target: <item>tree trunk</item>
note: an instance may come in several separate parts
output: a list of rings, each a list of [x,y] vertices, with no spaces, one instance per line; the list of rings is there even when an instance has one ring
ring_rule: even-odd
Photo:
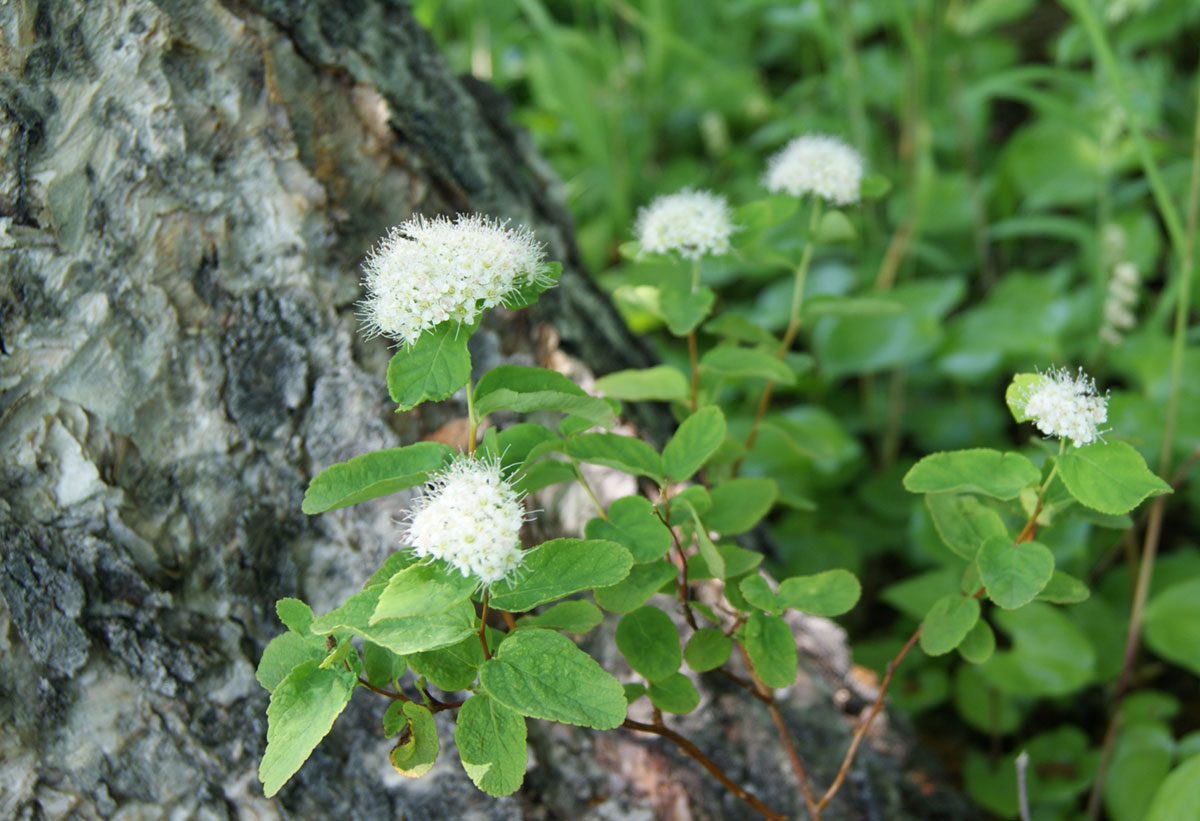
[[[382,379],[389,351],[357,336],[358,263],[374,240],[411,213],[485,212],[530,225],[568,270],[532,319],[494,311],[474,351],[481,365],[558,357],[557,343],[594,372],[648,365],[651,356],[581,271],[568,216],[550,195],[553,177],[506,117],[506,101],[485,85],[453,77],[400,0],[91,0],[0,3],[0,338],[0,550],[0,817],[29,818],[520,818],[749,818],[744,807],[660,739],[531,723],[531,768],[522,792],[497,801],[476,791],[458,765],[447,723],[439,766],[419,782],[396,777],[377,723],[380,705],[360,694],[307,764],[275,800],[264,799],[255,772],[265,741],[267,695],[253,677],[262,648],[279,631],[274,600],[298,594],[323,613],[357,588],[395,546],[396,498],[309,518],[299,512],[303,489],[317,469],[357,454],[435,434],[462,414],[453,402],[394,415]],[[849,736],[849,718],[871,694],[849,682],[844,637],[827,621],[798,622],[806,668],[784,702],[815,782],[827,785]],[[802,806],[766,712],[706,678],[707,719],[681,718],[676,725],[778,810],[798,815]],[[922,796],[900,743],[889,752],[865,751],[828,817],[893,818],[960,806],[943,790]],[[670,419],[649,414],[637,422],[661,437]]]

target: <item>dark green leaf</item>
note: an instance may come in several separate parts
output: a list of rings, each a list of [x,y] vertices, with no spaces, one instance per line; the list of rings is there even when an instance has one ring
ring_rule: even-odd
[[[791,369],[772,353],[758,349],[738,347],[734,345],[720,345],[707,352],[700,360],[701,370],[725,378],[760,378],[786,385],[793,385],[797,379]]]
[[[724,417],[717,407],[706,407],[686,418],[664,448],[662,456],[663,471],[671,482],[681,482],[690,478],[711,456],[724,440],[726,429]]]
[[[785,604],[771,589],[765,578],[756,574],[751,574],[741,580],[739,587],[743,597],[750,605],[766,611],[772,615],[781,615],[786,608]]]
[[[713,573],[703,551],[688,557],[687,562],[689,580],[697,580],[713,578],[723,578],[730,581],[754,569],[762,563],[763,555],[755,551],[747,550],[730,541],[722,541],[713,545],[723,564],[723,577]]]
[[[284,598],[276,601],[276,613],[281,622],[292,632],[304,637],[313,637],[310,627],[314,619],[313,613],[310,607],[301,600],[293,598]],[[324,645],[321,641],[317,639],[317,645]]]
[[[615,501],[608,510],[608,519],[594,518],[586,525],[585,533],[589,539],[604,539],[621,544],[632,553],[635,564],[653,561],[663,556],[671,546],[672,540],[670,531],[657,516],[651,503],[642,496],[628,496]]]
[[[441,469],[454,453],[450,448],[443,444],[432,442],[420,442],[404,447],[387,449],[362,455],[345,462],[330,466],[313,478],[305,494],[301,510],[307,514],[314,514],[355,504],[386,495],[421,484],[426,481],[428,473]]]
[[[1067,695],[1092,682],[1097,655],[1086,636],[1054,607],[1040,602],[1032,602],[1019,610],[995,610],[990,615],[996,626],[1009,635],[1012,641],[1012,649],[996,651],[990,660],[978,668],[991,684],[1004,692],[1023,697]]]
[[[714,487],[710,492],[712,506],[702,518],[706,527],[724,535],[735,535],[751,529],[773,506],[778,495],[778,490],[774,480],[766,478],[734,478]]]
[[[903,481],[906,489],[915,493],[978,493],[1005,500],[1015,499],[1023,488],[1039,482],[1040,473],[1029,459],[1018,453],[1007,453],[986,449],[971,449],[931,454],[920,460],[906,474]]]
[[[1145,611],[1145,631],[1147,644],[1157,654],[1195,673],[1200,676],[1200,578],[1193,578],[1173,585],[1152,597]]]
[[[661,711],[674,714],[686,714],[691,712],[699,705],[700,697],[694,685],[685,675],[677,672],[661,680],[649,682],[648,693],[652,703]]]
[[[979,600],[954,593],[939,599],[927,614],[922,624],[920,642],[922,649],[930,656],[942,655],[958,647],[978,621],[980,614]]]
[[[405,346],[392,357],[387,370],[387,383],[390,396],[402,410],[408,410],[425,401],[446,399],[467,383],[470,376],[470,357],[466,346],[472,330],[455,322],[445,322],[430,332],[422,335],[415,343]]]
[[[597,379],[595,387],[599,393],[617,399],[629,401],[686,401],[689,395],[690,389],[687,377],[673,366],[662,365],[649,368],[625,370],[609,374]]]
[[[1010,610],[1021,607],[1034,599],[1039,592],[1047,585],[1054,571],[1054,557],[1049,549],[1037,542],[1026,542],[1015,545],[1008,537],[993,537],[984,542],[977,557],[976,561],[989,598],[1002,608]]]
[[[595,424],[607,427],[615,421],[612,409],[603,399],[590,396],[567,377],[548,369],[509,365],[503,365],[492,369],[480,379],[474,393],[476,412],[480,418],[496,410],[505,409],[523,413],[541,410],[561,411],[588,419]]]
[[[406,670],[406,661],[387,649],[368,641],[364,641],[362,651],[364,673],[370,683],[378,687],[387,687],[392,681],[400,678]]]
[[[553,432],[541,425],[529,423],[519,423],[506,428],[497,435],[497,451],[503,469],[523,464],[535,449],[544,454],[547,449],[555,448],[562,442]]]
[[[309,661],[319,662],[325,657],[326,652],[323,647],[315,646],[296,633],[290,631],[274,637],[264,650],[256,671],[256,678],[265,689],[271,692],[297,667]]]
[[[267,797],[273,796],[300,767],[331,728],[333,723],[349,701],[355,686],[354,676],[343,669],[321,669],[319,660],[311,660],[298,665],[273,690],[267,712],[268,723],[267,744],[259,769],[259,777]]]
[[[612,433],[579,434],[565,441],[566,454],[579,461],[606,466],[633,475],[643,475],[662,482],[662,461],[657,452],[649,445],[635,437]]]
[[[535,628],[515,631],[503,641],[494,657],[483,665],[480,672],[480,682],[485,691],[502,704],[522,715],[604,730],[618,727],[626,716],[626,701],[622,685],[564,635],[547,630]]]
[[[705,324],[704,329],[710,333],[730,339],[756,345],[764,345],[772,349],[777,349],[781,341],[763,327],[745,318],[734,314],[724,313]]]
[[[1059,459],[1059,474],[1071,495],[1083,505],[1107,514],[1123,514],[1132,510],[1148,497],[1172,492],[1170,486],[1148,469],[1140,453],[1124,441],[1097,442],[1077,448],[1068,448]]]
[[[1007,529],[999,513],[982,503],[975,496],[944,493],[933,493],[925,495],[925,502],[936,530],[944,543],[956,554],[972,562],[983,542],[992,537],[1007,538]]]
[[[694,292],[689,290],[668,285],[660,289],[658,308],[672,334],[678,337],[685,336],[710,315],[716,296],[710,288],[702,286]]]
[[[861,585],[853,574],[843,569],[835,569],[812,575],[793,577],[781,581],[777,594],[787,607],[814,615],[830,617],[840,615],[852,609],[861,595]]]
[[[474,784],[481,790],[494,797],[509,795],[519,788],[523,780],[528,756],[526,746],[526,724],[524,718],[485,694],[479,694],[467,699],[458,712],[455,734],[455,742],[464,768]]]
[[[980,618],[957,647],[961,656],[967,661],[974,664],[981,664],[987,661],[995,651],[996,643],[995,636],[989,624],[984,619]]]
[[[665,559],[644,564],[635,564],[626,578],[615,585],[594,589],[593,594],[597,604],[606,610],[616,613],[624,613],[629,612],[641,606],[668,581],[676,577],[678,569]]]
[[[438,649],[410,654],[407,658],[409,666],[417,675],[423,676],[435,686],[446,692],[454,692],[470,688],[475,681],[479,668],[484,662],[482,648],[477,635],[474,633],[456,644]]]
[[[323,635],[343,630],[384,647],[402,656],[421,651],[435,649],[457,643],[474,631],[476,624],[475,608],[466,600],[444,612],[434,615],[382,620],[373,624],[369,623],[384,585],[375,585],[353,595],[341,607],[315,620],[311,628],[314,633]]]
[[[1086,585],[1080,580],[1061,571],[1056,569],[1045,587],[1037,594],[1036,599],[1040,601],[1046,601],[1056,604],[1070,604],[1082,602],[1089,598],[1090,593]]]
[[[720,630],[715,628],[703,628],[693,633],[684,650],[684,658],[691,669],[697,672],[704,672],[715,669],[723,665],[730,655],[733,641]]]
[[[1143,821],[1178,821],[1189,817],[1200,803],[1200,756],[1195,756],[1186,760],[1168,775],[1156,792]]]
[[[681,664],[682,658],[678,633],[669,616],[657,607],[646,606],[622,616],[616,631],[616,643],[631,667],[650,682],[660,680],[675,673]]]
[[[570,594],[595,587],[615,584],[627,576],[634,562],[628,550],[616,543],[597,539],[556,539],[544,543],[533,550],[526,552],[523,568],[525,575],[509,589],[498,589],[493,592],[490,604],[497,609],[518,612],[529,610],[536,606]]]
[[[777,688],[790,685],[796,677],[798,665],[798,656],[793,635],[785,622],[780,618],[756,612],[751,614],[739,632],[740,639],[760,680],[768,687]]]
[[[518,627],[541,627],[561,630],[570,634],[581,635],[587,633],[603,621],[603,615],[597,606],[585,600],[572,600],[555,604],[544,612],[533,616],[528,616],[519,620]]]

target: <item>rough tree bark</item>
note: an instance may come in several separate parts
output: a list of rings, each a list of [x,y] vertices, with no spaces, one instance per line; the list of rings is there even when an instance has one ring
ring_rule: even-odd
[[[434,434],[461,414],[454,402],[402,416],[391,414],[382,378],[388,350],[357,338],[358,262],[376,237],[411,213],[487,212],[531,225],[568,270],[534,319],[495,314],[475,351],[483,365],[555,357],[557,343],[595,372],[649,364],[650,356],[580,271],[568,216],[548,193],[554,179],[506,117],[505,100],[484,85],[452,76],[401,0],[9,0],[0,14],[0,388],[0,818],[207,818],[741,818],[746,810],[661,740],[531,723],[531,768],[523,791],[492,801],[469,785],[446,734],[438,768],[417,783],[394,776],[376,723],[380,706],[359,695],[311,760],[275,800],[264,799],[254,773],[264,744],[266,696],[252,674],[265,642],[278,631],[272,602],[299,594],[322,613],[358,586],[394,546],[395,498],[310,519],[299,513],[307,478],[330,462]],[[850,681],[843,636],[827,621],[797,623],[806,667],[785,700],[789,720],[818,783],[828,783],[867,691]],[[681,719],[677,725],[773,806],[798,815],[801,806],[766,712],[707,679],[702,690],[716,720]],[[963,816],[954,797],[915,777],[903,742],[864,754],[829,817]],[[662,434],[663,417],[645,417],[643,428]]]

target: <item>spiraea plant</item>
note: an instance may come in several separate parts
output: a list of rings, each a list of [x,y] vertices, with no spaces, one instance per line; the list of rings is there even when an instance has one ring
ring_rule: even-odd
[[[935,453],[916,462],[902,479],[905,489],[924,496],[930,520],[951,558],[914,633],[895,655],[873,706],[855,729],[836,779],[816,785],[778,711],[774,693],[795,681],[799,658],[786,610],[834,618],[855,608],[863,589],[853,572],[838,568],[772,580],[759,569],[764,557],[735,541],[776,509],[806,506],[787,471],[769,458],[771,451],[815,447],[774,392],[795,387],[813,365],[812,356],[794,350],[803,322],[821,317],[885,314],[897,306],[879,298],[827,295],[806,303],[806,280],[817,246],[844,240],[859,199],[883,195],[888,183],[866,173],[860,154],[832,137],[799,137],[769,161],[763,182],[770,194],[734,209],[720,195],[694,189],[663,197],[643,209],[625,253],[657,262],[658,280],[623,285],[617,296],[651,315],[688,347],[687,363],[604,375],[591,396],[564,375],[544,368],[501,365],[473,382],[468,340],[488,307],[524,308],[555,283],[560,271],[529,231],[480,216],[410,220],[389,233],[365,262],[363,329],[399,344],[386,372],[389,393],[401,412],[464,392],[469,428],[465,453],[431,441],[365,454],[323,470],[309,484],[302,510],[314,515],[423,485],[407,510],[396,509],[395,550],[358,593],[320,617],[298,599],[280,600],[276,612],[287,630],[266,647],[257,676],[270,695],[267,744],[259,775],[270,796],[296,773],[357,691],[379,700],[383,732],[396,740],[390,763],[407,777],[425,775],[440,753],[433,714],[453,711],[458,759],[475,785],[495,797],[517,791],[525,775],[527,719],[653,733],[672,741],[765,818],[785,817],[728,777],[708,756],[669,727],[667,716],[696,710],[701,699],[689,675],[720,671],[773,712],[806,811],[816,819],[837,793],[896,668],[917,644],[930,657],[951,653],[1013,682],[1038,681],[1039,666],[1062,667],[1051,651],[1038,656],[1039,633],[1061,624],[1054,608],[1087,598],[1085,582],[1060,570],[1043,534],[1082,521],[1112,522],[1168,488],[1107,422],[1107,398],[1084,373],[1058,369],[1016,374],[1006,397],[1012,415],[1050,439],[1021,452],[979,448]],[[791,272],[786,329],[781,339],[743,316],[717,311],[717,293],[703,281],[704,263],[728,255]],[[569,481],[581,483],[597,506],[583,533],[526,546],[520,540],[528,494]],[[670,402],[680,424],[661,448],[611,429],[629,402]],[[606,612],[618,615],[615,642],[634,676],[623,684],[574,641],[600,624]],[[636,476],[648,492],[600,505],[579,468],[585,462]],[[999,652],[991,623],[1000,625],[1026,653]],[[642,698],[652,705],[653,722],[632,720],[627,707]],[[499,426],[484,423],[500,411],[539,420]],[[697,600],[698,585],[722,591],[717,607]]]

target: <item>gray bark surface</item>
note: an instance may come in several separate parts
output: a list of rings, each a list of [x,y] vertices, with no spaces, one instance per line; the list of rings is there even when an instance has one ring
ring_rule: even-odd
[[[749,813],[687,759],[659,740],[530,722],[531,768],[521,793],[496,801],[475,790],[456,760],[450,722],[442,723],[443,757],[426,778],[408,782],[391,770],[378,720],[383,704],[361,692],[310,760],[274,800],[264,798],[255,772],[265,741],[267,696],[253,676],[264,645],[281,630],[272,607],[279,597],[301,596],[321,614],[356,589],[396,545],[394,523],[406,499],[395,497],[309,519],[299,511],[303,491],[314,472],[354,455],[436,434],[462,414],[453,401],[397,416],[382,382],[389,350],[357,336],[358,263],[377,237],[412,213],[484,212],[530,225],[568,270],[532,316],[493,312],[474,349],[478,362],[542,362],[562,348],[595,372],[648,365],[652,358],[580,270],[568,216],[550,194],[555,182],[522,133],[508,125],[505,100],[483,84],[453,77],[403,2],[264,0],[100,0],[0,2],[0,401],[0,819],[15,818],[428,818],[745,818]],[[868,691],[849,680],[844,636],[827,621],[797,622],[805,669],[785,698],[788,717],[817,784],[828,784]],[[802,814],[785,757],[761,706],[706,677],[702,712],[672,722],[771,805]],[[940,787],[923,796],[902,736],[883,732],[881,751],[866,749],[829,818],[965,817],[957,798]],[[636,420],[660,437],[669,421],[662,414]]]

